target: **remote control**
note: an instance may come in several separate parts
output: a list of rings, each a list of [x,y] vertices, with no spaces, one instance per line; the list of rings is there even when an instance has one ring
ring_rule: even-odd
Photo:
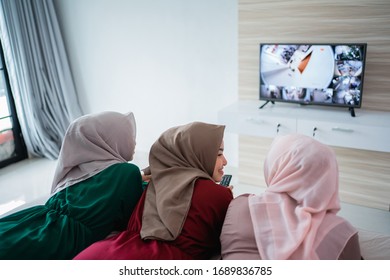
[[[223,174],[223,176],[220,183],[221,186],[229,186],[232,176],[232,175],[225,174],[224,176]]]

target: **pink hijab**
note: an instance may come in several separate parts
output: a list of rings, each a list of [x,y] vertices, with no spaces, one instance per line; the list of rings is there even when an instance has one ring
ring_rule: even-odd
[[[86,115],[79,118],[72,122],[68,128],[63,141],[54,176],[51,193],[53,194],[63,189],[93,176],[108,167],[116,163],[124,163],[132,160],[134,155],[136,140],[136,125],[133,113],[122,114],[117,112],[101,112],[101,113]]]
[[[249,197],[249,207],[254,229],[257,246],[262,259],[319,259],[319,255],[334,254],[334,249],[320,253],[319,250],[327,249],[320,245],[327,233],[340,224],[346,223],[347,234],[340,234],[340,238],[347,239],[334,242],[344,245],[351,236],[356,233],[343,218],[337,217],[336,213],[340,210],[339,196],[338,167],[335,154],[330,148],[308,136],[294,134],[290,135],[277,137],[273,142],[264,164],[264,174],[268,189],[261,195],[253,195]],[[341,245],[335,256],[325,256],[331,258],[337,258],[343,249]]]

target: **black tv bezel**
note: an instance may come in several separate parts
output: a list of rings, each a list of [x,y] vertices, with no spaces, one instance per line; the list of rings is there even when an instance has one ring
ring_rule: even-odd
[[[364,89],[363,91],[366,66],[367,48],[367,43],[342,42],[340,43],[312,43],[308,42],[304,43],[303,42],[297,43],[272,42],[270,43],[259,43],[259,70],[258,74],[259,82],[259,100],[266,102],[260,108],[264,107],[267,103],[272,102],[272,103],[279,102],[293,104],[305,105],[312,106],[310,105],[323,106],[344,108],[348,108],[353,111],[354,108],[361,108],[362,106],[363,97]],[[315,102],[311,101],[307,102],[304,102],[296,100],[288,100],[277,98],[273,98],[265,97],[261,95],[261,86],[265,84],[262,80],[261,69],[261,60],[262,48],[267,45],[303,45],[326,46],[331,46],[334,51],[335,46],[341,46],[343,45],[350,46],[354,45],[362,47],[363,57],[362,62],[363,68],[362,72],[359,76],[361,81],[360,94],[360,100],[359,104],[347,104],[335,103]],[[353,112],[350,113],[354,116]]]

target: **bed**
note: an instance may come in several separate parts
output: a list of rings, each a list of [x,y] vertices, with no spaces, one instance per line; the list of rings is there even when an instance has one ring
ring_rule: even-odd
[[[359,238],[362,256],[365,260],[390,260],[390,234],[372,231],[366,229],[358,228],[359,234]],[[12,210],[4,214],[0,215],[0,218],[4,216],[31,206],[42,204],[44,204],[48,197],[44,196],[23,205],[19,206]]]
[[[367,260],[390,260],[390,235],[388,235],[381,233],[374,232],[362,229],[359,229],[359,237],[361,250],[363,258]]]

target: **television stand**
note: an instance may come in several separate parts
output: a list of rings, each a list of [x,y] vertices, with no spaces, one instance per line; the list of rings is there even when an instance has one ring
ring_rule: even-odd
[[[353,107],[349,107],[349,111],[350,111],[352,117],[355,117],[355,112]]]
[[[275,102],[273,101],[267,100],[263,105],[258,108],[261,109],[270,102],[273,104],[275,104]]]

